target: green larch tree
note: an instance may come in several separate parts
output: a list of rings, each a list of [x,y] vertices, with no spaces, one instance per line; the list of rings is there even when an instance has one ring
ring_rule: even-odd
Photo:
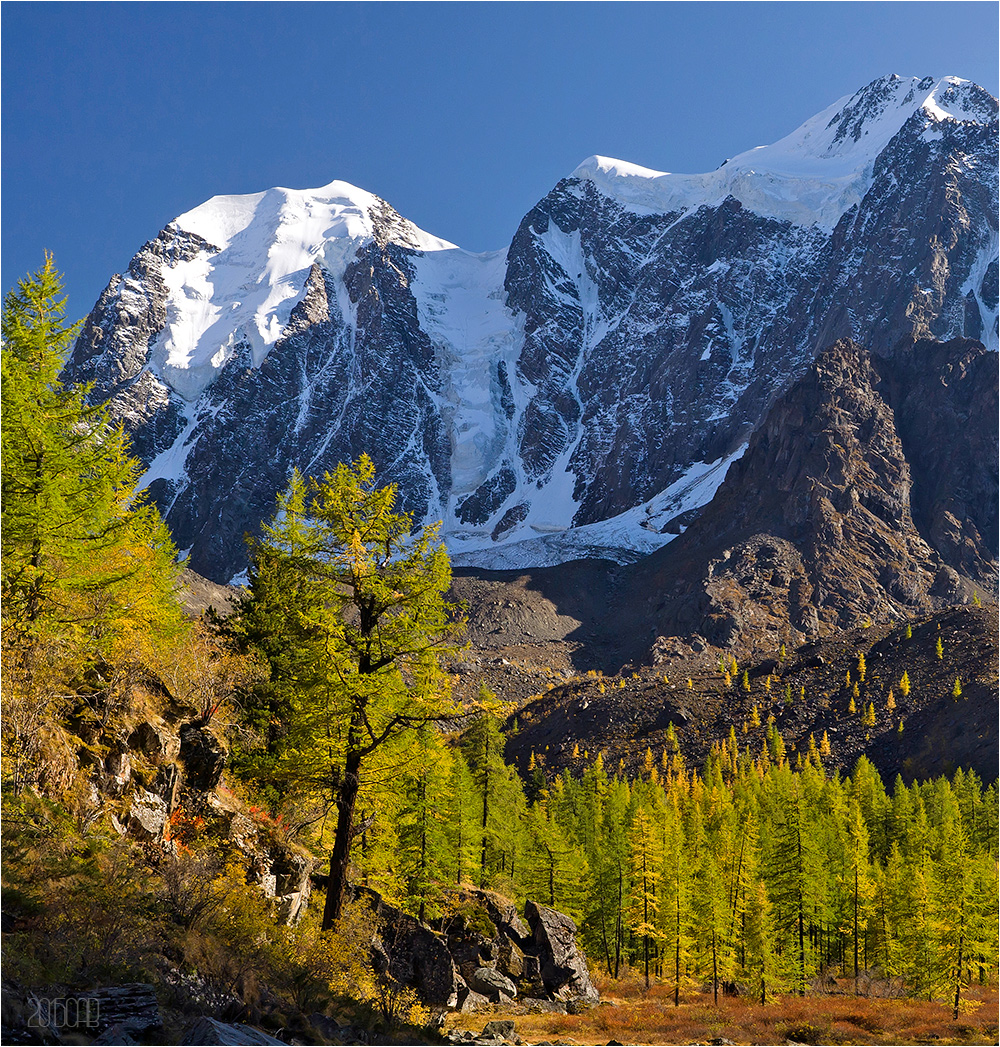
[[[88,387],[68,387],[59,378],[78,328],[66,322],[62,282],[50,255],[42,268],[5,296],[2,317],[2,466],[0,478],[0,536],[2,540],[3,704],[5,776],[17,792],[32,775],[40,724],[53,714],[69,679],[91,666],[103,677],[109,666],[150,665],[186,630],[176,591],[178,576],[174,546],[155,508],[136,490],[142,471],[120,426],[113,424],[105,407],[88,403]]]
[[[430,723],[419,726],[407,753],[408,763],[401,777],[402,803],[396,817],[397,867],[405,885],[405,904],[422,921],[427,920],[428,908],[435,914],[442,896],[441,885],[449,879],[449,868],[456,864],[447,830],[453,757],[439,733]]]
[[[271,663],[273,684],[277,675],[294,701],[294,718],[280,752],[291,775],[331,797],[337,810],[322,928],[331,929],[340,917],[345,894],[352,842],[362,826],[355,823],[355,809],[366,775],[394,745],[400,745],[424,724],[451,719],[457,711],[439,660],[455,651],[455,610],[444,597],[450,583],[450,564],[436,525],[414,532],[411,516],[396,511],[396,489],[376,486],[374,463],[364,454],[353,465],[342,464],[319,479],[306,480],[295,472],[289,487],[278,499],[277,513],[254,546],[248,593],[237,612],[237,622],[262,617],[279,629],[284,619],[288,644],[308,636],[307,647],[286,663]],[[264,574],[296,579],[291,599],[278,610],[261,604],[283,590],[265,582]]]
[[[649,988],[650,956],[650,945],[655,947],[661,937],[658,918],[660,907],[659,889],[663,859],[663,855],[659,829],[654,819],[644,807],[640,806],[634,817],[629,838],[633,889],[628,910],[628,924],[633,933],[642,941],[645,984]]]

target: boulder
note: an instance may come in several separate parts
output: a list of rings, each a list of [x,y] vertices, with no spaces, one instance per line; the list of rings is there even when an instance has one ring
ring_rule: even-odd
[[[448,949],[452,958],[463,977],[467,979],[471,977],[475,970],[490,963],[493,958],[494,948],[492,940],[469,930],[453,926],[449,928],[446,940]]]
[[[528,901],[525,908],[525,914],[532,929],[533,952],[538,955],[541,967],[541,978],[546,990],[554,997],[565,1000],[572,998],[599,999],[599,995],[591,982],[585,958],[578,948],[576,940],[577,927],[571,918],[553,909]]]
[[[186,723],[180,729],[180,744],[179,757],[184,768],[184,779],[187,786],[195,790],[207,792],[215,788],[220,779],[228,753],[224,745],[208,728],[192,723]]]
[[[511,980],[495,969],[484,967],[474,970],[469,980],[469,984],[472,990],[488,998],[495,1003],[505,1002],[504,1000],[516,998],[517,992],[516,986]]]
[[[515,1022],[512,1020],[492,1020],[485,1025],[480,1035],[483,1038],[487,1038],[494,1037],[505,1040],[511,1040],[515,1035]]]
[[[520,944],[528,939],[531,933],[530,929],[519,915],[515,904],[503,896],[490,891],[473,891],[473,897],[483,905],[490,919],[495,925],[498,931]]]
[[[424,1003],[446,1007],[455,1005],[462,983],[457,969],[444,939],[418,920],[386,902],[375,892],[369,889],[357,887],[354,894],[368,900],[376,919],[378,930],[378,942],[388,974],[399,984],[415,989]]]
[[[496,968],[516,982],[525,975],[525,955],[520,946],[506,936],[501,936],[497,950],[498,956]]]
[[[488,1008],[492,1005],[489,998],[470,989],[466,988],[465,992],[459,994],[459,1000],[458,1009],[460,1013],[473,1013],[484,1008]]]
[[[185,1045],[232,1045],[232,1047],[255,1047],[255,1045],[278,1045],[284,1047],[283,1041],[277,1039],[252,1026],[235,1023],[225,1023],[203,1016],[190,1029],[181,1043]]]
[[[522,999],[521,1004],[529,1014],[546,1013],[555,1013],[564,1014],[568,1013],[566,1004],[560,1001],[531,997],[526,997]]]
[[[168,815],[167,803],[162,797],[146,790],[139,790],[134,796],[128,811],[127,825],[132,834],[140,839],[157,840],[161,838]]]

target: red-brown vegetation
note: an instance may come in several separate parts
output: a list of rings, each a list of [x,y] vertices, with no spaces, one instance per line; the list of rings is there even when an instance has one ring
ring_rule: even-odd
[[[612,1039],[624,1044],[704,1044],[722,1038],[741,1044],[874,1044],[897,1045],[936,1044],[996,1044],[998,1035],[998,994],[996,986],[973,986],[967,992],[969,1003],[956,1022],[947,1001],[868,997],[846,992],[804,996],[782,995],[765,1006],[746,998],[720,997],[718,1008],[713,1005],[711,993],[682,993],[679,1008],[674,1006],[672,984],[655,983],[646,991],[641,977],[617,981],[596,979],[604,1002],[584,1013],[516,1015],[516,1031],[525,1043],[558,1042],[573,1044],[606,1044]],[[477,1030],[494,1015],[472,1017],[456,1016],[448,1024]]]

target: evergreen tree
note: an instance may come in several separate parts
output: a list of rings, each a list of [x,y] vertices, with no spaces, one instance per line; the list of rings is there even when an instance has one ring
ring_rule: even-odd
[[[452,750],[452,760],[448,786],[447,813],[445,829],[454,872],[448,871],[448,879],[458,885],[471,881],[472,874],[479,864],[480,820],[475,783],[461,748],[456,746]]]
[[[50,255],[42,268],[5,297],[2,318],[2,475],[0,479],[0,534],[2,538],[3,694],[3,737],[6,778],[17,792],[34,774],[40,726],[49,718],[59,716],[59,700],[71,678],[92,666],[109,691],[115,686],[106,674],[116,666],[153,664],[185,628],[176,592],[178,573],[173,545],[157,512],[135,488],[143,470],[130,456],[127,438],[110,420],[105,408],[87,403],[87,388],[64,386],[59,377],[78,327],[65,322],[65,296]]]
[[[440,885],[449,879],[449,869],[456,864],[447,827],[449,821],[453,758],[440,736],[429,723],[419,727],[409,752],[409,764],[402,778],[402,804],[396,818],[397,852],[398,869],[405,886],[405,905],[422,921],[428,918],[428,905],[435,914],[441,896]]]
[[[748,899],[744,934],[745,946],[745,968],[751,977],[754,989],[759,991],[759,998],[762,1006],[766,1004],[768,994],[780,989],[779,966],[775,942],[775,926],[773,920],[772,908],[764,883],[758,881]]]
[[[294,685],[295,717],[280,750],[294,778],[328,794],[338,811],[322,927],[329,930],[341,916],[352,841],[359,831],[354,812],[366,775],[393,746],[401,746],[421,724],[448,719],[456,713],[439,659],[453,650],[453,609],[443,597],[450,583],[450,565],[436,525],[413,534],[410,516],[395,512],[395,487],[376,487],[374,463],[365,455],[352,465],[342,464],[319,480],[293,475],[289,490],[279,497],[277,514],[255,546],[248,594],[237,612],[235,629],[265,619],[290,649],[307,640],[289,664],[271,661],[272,680]],[[286,602],[282,585],[272,584],[275,578],[296,579]]]
[[[100,642],[117,639],[128,629],[137,636],[163,630],[168,636],[177,626],[175,550],[155,509],[135,490],[142,468],[129,454],[128,440],[103,407],[88,405],[86,387],[67,388],[58,378],[79,325],[66,325],[63,287],[50,255],[44,266],[5,297],[2,321],[2,513],[4,625],[12,632],[7,642],[21,658],[48,635],[94,643],[103,655],[112,653]]]
[[[858,801],[854,799],[850,802],[847,826],[847,854],[849,871],[848,890],[850,901],[850,915],[853,946],[853,963],[855,995],[858,991],[859,959],[861,936],[867,929],[867,904],[871,894],[871,881],[868,848],[869,834]]]
[[[655,948],[661,936],[659,928],[659,888],[663,858],[660,836],[653,818],[641,805],[633,821],[629,840],[631,856],[631,870],[634,887],[628,913],[629,927],[637,937],[641,938],[643,947],[643,965],[646,988],[650,986],[650,947]]]
[[[557,821],[550,816],[545,803],[535,805],[528,813],[526,818],[530,851],[519,881],[532,897],[544,898],[547,905],[568,913],[576,919],[580,919],[584,886],[588,876],[588,864],[586,858],[570,839],[568,834]]]
[[[692,918],[692,932],[696,940],[704,946],[711,960],[710,969],[714,1002],[718,1005],[718,992],[720,980],[728,980],[731,975],[731,967],[726,946],[729,927],[730,907],[723,867],[716,847],[725,839],[724,852],[731,852],[732,844],[731,837],[723,837],[721,831],[710,834],[719,842],[715,846],[700,824],[691,829],[691,837],[702,836],[702,842],[697,848],[697,861],[691,878]]]
[[[672,979],[674,986],[674,1005],[679,1006],[681,974],[686,964],[689,947],[688,927],[690,902],[689,862],[699,859],[693,848],[688,849],[675,784],[666,800],[660,819],[662,862],[660,876],[660,935],[668,963],[672,963]],[[692,842],[703,847],[705,843],[703,831],[699,825]]]
[[[809,914],[820,906],[822,892],[821,883],[822,861],[798,776],[787,768],[774,770],[772,778],[776,793],[768,876],[769,896],[775,907],[775,917],[780,934],[794,956],[795,986],[799,995],[804,995],[814,964],[807,941]]]
[[[526,806],[519,782],[506,765],[503,757],[505,741],[498,718],[492,711],[493,695],[484,686],[479,694],[483,707],[463,736],[462,747],[476,789],[479,820],[477,835],[478,847],[479,887],[492,885],[503,874],[509,875],[509,853],[518,829],[519,810]]]
[[[585,941],[595,953],[603,954],[609,975],[617,978],[621,967],[626,927],[625,921],[631,860],[629,848],[629,832],[634,811],[630,789],[626,781],[616,780],[608,785],[600,829],[589,855],[590,879],[586,902],[586,914],[581,926]]]

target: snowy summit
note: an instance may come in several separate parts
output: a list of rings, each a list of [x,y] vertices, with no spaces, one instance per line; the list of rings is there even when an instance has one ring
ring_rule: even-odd
[[[529,210],[507,250],[474,255],[419,229],[375,195],[337,180],[316,190],[273,189],[247,196],[218,196],[179,217],[138,253],[124,276],[113,278],[88,320],[69,365],[69,377],[94,382],[128,429],[147,468],[144,480],[197,571],[226,579],[246,565],[242,536],[269,516],[293,466],[313,475],[366,451],[418,521],[439,520],[456,562],[491,567],[539,566],[587,555],[633,560],[670,541],[712,497],[774,399],[836,338],[851,337],[876,352],[889,352],[901,338],[966,336],[997,347],[997,101],[969,80],[888,76],[835,103],[778,142],[747,151],[707,174],[670,174],[595,155]]]

